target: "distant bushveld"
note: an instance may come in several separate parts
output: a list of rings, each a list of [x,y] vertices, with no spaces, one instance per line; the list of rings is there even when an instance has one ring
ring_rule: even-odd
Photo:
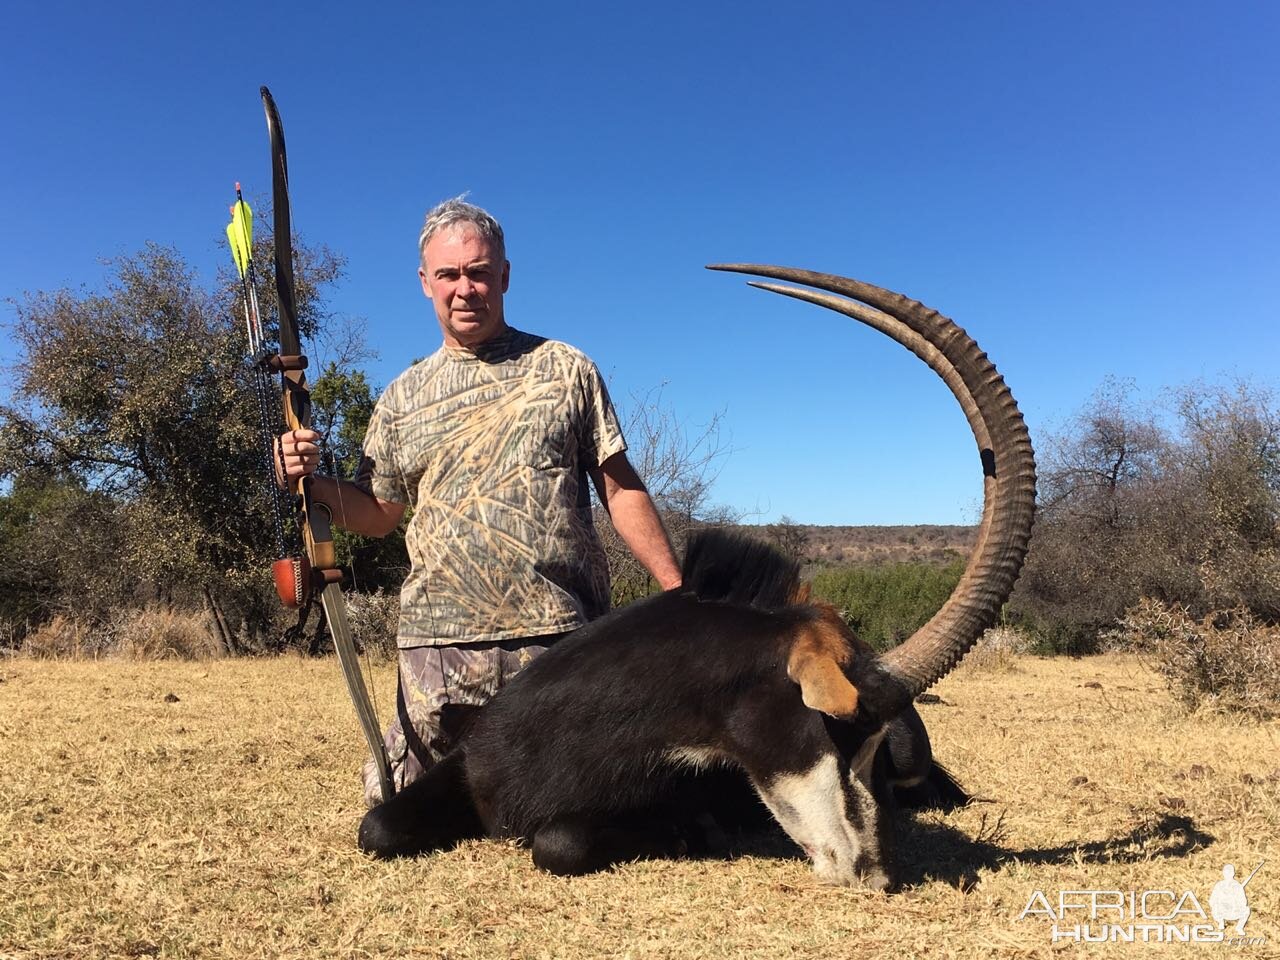
[[[798,556],[806,566],[815,570],[827,566],[861,566],[910,563],[945,565],[967,558],[975,542],[977,527],[970,525],[897,525],[827,526],[795,524],[796,531],[803,539],[803,552]],[[768,538],[772,538],[776,525],[745,526],[741,529]]]

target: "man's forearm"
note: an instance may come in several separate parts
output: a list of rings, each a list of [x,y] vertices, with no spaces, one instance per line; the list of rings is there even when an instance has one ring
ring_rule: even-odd
[[[363,536],[382,537],[394,530],[404,512],[403,506],[381,501],[350,481],[324,476],[312,476],[311,481],[312,498],[326,506],[330,511],[334,523],[346,530]]]
[[[608,501],[608,510],[614,527],[635,556],[664,589],[672,589],[681,585],[681,572],[671,547],[670,541],[652,500],[645,489],[616,489]]]

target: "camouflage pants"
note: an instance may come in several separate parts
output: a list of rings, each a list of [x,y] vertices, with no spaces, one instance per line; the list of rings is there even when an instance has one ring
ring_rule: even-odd
[[[392,768],[392,778],[397,791],[417,779],[447,752],[451,746],[440,726],[442,708],[447,704],[483,705],[496,691],[562,635],[554,635],[463,645],[399,649],[399,682],[396,717],[385,732],[384,741]],[[370,757],[363,768],[364,799],[369,808],[382,801],[376,766]]]

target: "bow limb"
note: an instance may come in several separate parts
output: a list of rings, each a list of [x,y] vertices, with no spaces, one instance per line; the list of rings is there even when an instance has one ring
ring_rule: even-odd
[[[297,510],[297,518],[306,553],[305,563],[288,561],[297,589],[293,596],[300,606],[311,594],[314,587],[323,585],[320,597],[348,690],[367,744],[377,766],[383,800],[389,800],[394,791],[389,761],[378,721],[363,675],[347,618],[345,600],[340,589],[341,573],[337,568],[329,506],[313,499],[311,477],[290,479],[290,488]],[[268,89],[264,85],[261,90],[271,144],[273,179],[273,218],[280,352],[270,363],[281,375],[285,422],[290,430],[311,429],[311,401],[305,378],[306,358],[301,355],[293,271],[287,160],[283,130],[276,106]],[[276,571],[277,586],[281,586],[282,572],[279,562]]]
[[[358,654],[351,634],[346,611],[346,604],[338,582],[327,583],[321,594],[321,601],[353,705],[378,770],[381,793],[384,803],[395,793],[390,765],[377,717],[372,705],[359,663]]]

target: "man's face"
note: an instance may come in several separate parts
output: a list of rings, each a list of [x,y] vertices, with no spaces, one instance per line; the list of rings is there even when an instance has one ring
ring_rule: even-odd
[[[472,347],[490,339],[506,329],[503,311],[503,296],[509,285],[509,262],[497,260],[489,243],[469,224],[463,223],[437,232],[427,243],[419,273],[424,293],[432,302],[446,345],[454,347]]]

